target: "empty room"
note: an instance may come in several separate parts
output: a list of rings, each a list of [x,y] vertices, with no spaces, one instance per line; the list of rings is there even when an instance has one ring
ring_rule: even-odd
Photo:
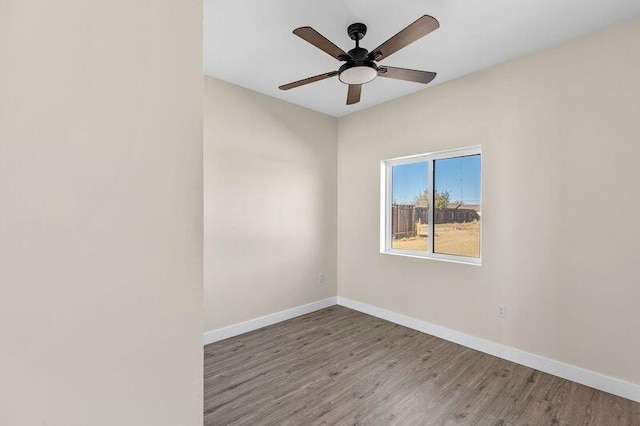
[[[563,0],[552,2],[519,1],[453,2],[430,1],[240,2],[204,1],[204,314],[205,318],[204,417],[206,425],[365,425],[640,424],[640,277],[640,235],[632,212],[640,209],[640,21],[637,1],[587,2]]]
[[[640,425],[640,229],[636,216],[640,209],[640,2],[636,0],[488,0],[483,2],[454,0],[271,0],[117,0],[113,2],[1,0],[0,13],[0,426],[370,425]]]

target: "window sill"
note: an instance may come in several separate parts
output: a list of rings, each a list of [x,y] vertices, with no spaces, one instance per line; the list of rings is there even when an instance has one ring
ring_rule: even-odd
[[[439,261],[451,263],[455,263],[468,265],[475,266],[482,266],[481,258],[468,258],[459,256],[436,254],[428,253],[430,254],[424,254],[419,252],[396,250],[391,250],[387,251],[380,251],[381,254],[398,256],[422,259]]]

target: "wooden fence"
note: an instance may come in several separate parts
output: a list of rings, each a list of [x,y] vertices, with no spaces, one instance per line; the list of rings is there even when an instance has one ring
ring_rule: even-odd
[[[392,234],[394,239],[412,237],[416,235],[416,222],[418,221],[416,217],[416,210],[414,205],[398,204],[392,204]]]
[[[428,207],[416,206],[412,204],[392,204],[392,234],[394,239],[412,237],[417,236],[420,226],[428,223]],[[434,218],[435,224],[456,223],[461,223],[470,222],[481,219],[479,215],[474,209],[466,209],[462,206],[455,209],[451,208],[439,209],[434,209]]]

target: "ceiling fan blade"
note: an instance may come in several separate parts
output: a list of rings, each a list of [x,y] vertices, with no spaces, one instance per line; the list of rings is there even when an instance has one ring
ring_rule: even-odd
[[[351,105],[359,102],[361,95],[362,87],[361,83],[356,85],[349,85],[347,99],[346,103],[347,105]]]
[[[393,67],[381,65],[379,68],[379,76],[381,77],[392,78],[402,80],[409,81],[426,84],[430,82],[435,78],[437,74],[433,72],[429,72],[425,71],[400,68]]]
[[[349,58],[349,56],[346,52],[323,36],[311,27],[307,26],[298,28],[293,31],[294,34],[339,60],[345,60]]]
[[[424,15],[392,37],[375,49],[369,54],[369,58],[378,61],[387,57],[440,27],[439,22],[433,17],[428,15]]]
[[[280,86],[279,87],[280,90],[288,90],[294,88],[311,83],[323,80],[338,75],[338,71],[334,71],[319,75],[318,75],[294,82]]]

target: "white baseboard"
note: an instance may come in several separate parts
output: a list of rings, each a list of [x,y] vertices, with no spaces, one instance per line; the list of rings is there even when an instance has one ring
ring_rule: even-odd
[[[337,297],[334,296],[321,300],[257,318],[218,329],[210,331],[204,333],[203,340],[204,345],[212,343],[268,326],[280,322],[299,316],[332,306],[337,305]]]
[[[640,403],[640,385],[636,384],[537,355],[444,327],[400,314],[381,308],[339,296],[337,298],[338,304],[415,330],[441,338],[497,357],[510,361],[559,377],[616,395],[635,401]]]

